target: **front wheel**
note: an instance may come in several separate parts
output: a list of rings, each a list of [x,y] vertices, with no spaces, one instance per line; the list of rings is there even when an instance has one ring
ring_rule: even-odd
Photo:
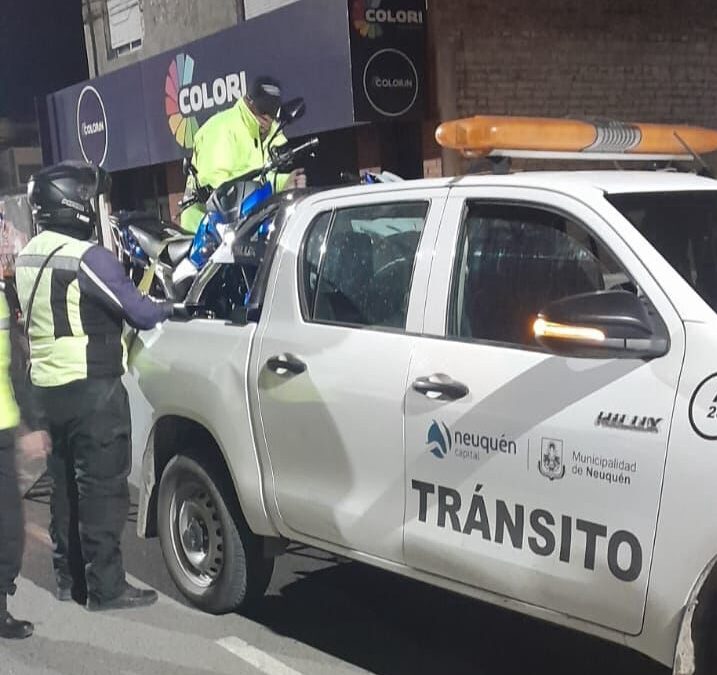
[[[260,538],[250,531],[228,487],[231,482],[222,480],[218,472],[187,456],[175,456],[165,468],[160,482],[158,504],[158,526],[161,549],[169,572],[175,584],[186,598],[200,609],[213,614],[222,614],[243,609],[263,595],[270,581],[274,564],[273,558],[264,557]]]

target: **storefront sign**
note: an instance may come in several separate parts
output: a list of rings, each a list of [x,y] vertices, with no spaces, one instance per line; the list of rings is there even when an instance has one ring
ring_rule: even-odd
[[[303,0],[177,49],[50,95],[47,101],[47,119],[42,120],[47,162],[73,159],[86,160],[115,171],[177,160],[192,153],[195,133],[209,117],[237,103],[257,75],[270,75],[281,81],[286,99],[302,95],[307,101],[307,115],[290,129],[293,137],[348,127],[357,123],[378,120],[415,119],[423,113],[426,10],[424,0],[345,0]],[[297,26],[311,26],[311,39],[307,39]]]
[[[255,76],[270,75],[281,81],[285,98],[305,97],[308,113],[289,130],[293,137],[353,126],[359,122],[416,118],[422,111],[426,12],[423,0],[303,0],[184,46],[47,96],[47,118],[41,121],[46,163],[69,159],[86,160],[115,171],[178,160],[192,152],[196,131],[213,115],[237,103]],[[310,39],[298,27],[310,27]]]
[[[425,0],[351,0],[351,29],[352,63],[356,117],[357,121],[373,121],[420,118],[423,114],[426,28],[426,13]]]
[[[108,139],[107,120],[103,101],[100,95],[94,87],[88,85],[81,91],[77,105],[77,131],[80,148],[84,159],[102,167],[107,155]]]

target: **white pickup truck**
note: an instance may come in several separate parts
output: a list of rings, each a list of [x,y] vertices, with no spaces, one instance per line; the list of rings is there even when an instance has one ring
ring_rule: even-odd
[[[194,316],[133,337],[128,378],[134,423],[135,452],[142,457],[139,535],[159,536],[168,569],[179,588],[196,606],[215,613],[239,609],[263,595],[284,541],[296,541],[630,646],[685,674],[714,672],[717,519],[710,515],[717,500],[717,181],[685,173],[614,171],[537,172],[344,188],[277,199],[244,223],[233,242],[236,264],[210,264],[189,293]]]

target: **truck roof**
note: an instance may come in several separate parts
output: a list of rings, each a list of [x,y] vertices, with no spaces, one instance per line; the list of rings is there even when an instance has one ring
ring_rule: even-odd
[[[488,182],[493,183],[496,178],[504,179],[503,185],[522,185],[549,188],[569,186],[597,189],[608,194],[672,191],[717,190],[717,181],[689,173],[681,173],[670,171],[597,170],[595,171],[539,171],[510,174],[503,176],[467,176],[459,180],[460,185],[478,185]]]
[[[376,193],[412,189],[450,187],[493,186],[500,187],[519,186],[562,191],[567,189],[576,190],[596,190],[608,194],[675,191],[717,190],[717,180],[699,176],[691,173],[682,173],[670,171],[598,170],[594,171],[531,171],[512,173],[503,175],[483,174],[473,174],[460,177],[431,179],[411,180],[394,183],[341,187],[319,192],[313,196],[322,201],[328,197],[348,196],[366,192]]]

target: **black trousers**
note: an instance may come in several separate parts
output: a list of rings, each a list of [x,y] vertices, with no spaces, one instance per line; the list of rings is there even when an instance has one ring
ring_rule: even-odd
[[[24,522],[22,505],[17,476],[14,437],[13,430],[2,430],[0,434],[0,596],[11,595],[16,591],[15,581],[20,571],[22,561],[24,544]]]
[[[128,477],[131,465],[131,425],[127,393],[119,378],[99,378],[78,381],[59,387],[35,389],[46,416],[54,449],[48,460],[48,468],[54,482],[51,504],[50,535],[54,544],[53,563],[57,584],[66,587],[72,585],[79,594],[84,590],[77,585],[85,582],[88,595],[99,602],[112,600],[124,590],[125,576],[120,547],[120,539],[129,511]],[[84,579],[78,579],[78,566],[81,575],[84,570]]]

